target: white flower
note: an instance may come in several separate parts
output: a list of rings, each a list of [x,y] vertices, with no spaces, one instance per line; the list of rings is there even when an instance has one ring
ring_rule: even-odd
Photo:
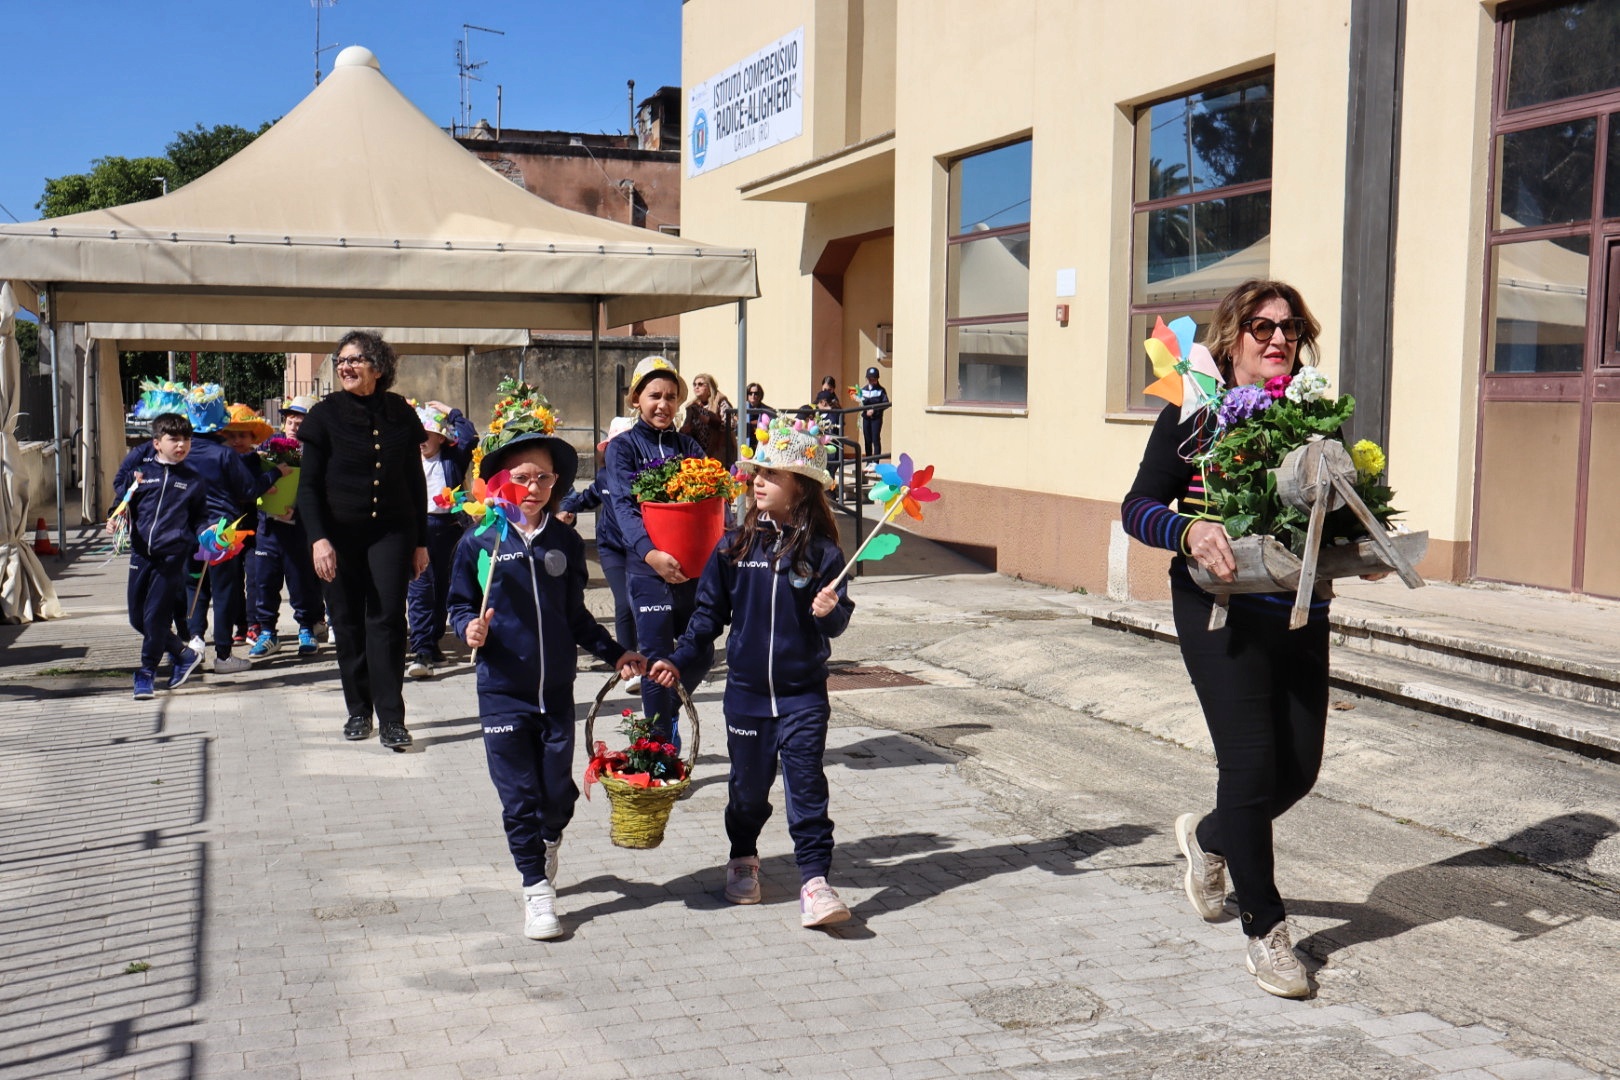
[[[1284,392],[1289,401],[1297,403],[1315,402],[1322,399],[1329,385],[1329,379],[1313,366],[1304,366],[1295,375]]]

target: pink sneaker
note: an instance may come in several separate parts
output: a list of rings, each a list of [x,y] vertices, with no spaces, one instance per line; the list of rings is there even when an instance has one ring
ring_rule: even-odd
[[[726,866],[727,878],[723,897],[729,902],[735,904],[755,904],[760,901],[759,870],[759,862],[757,856],[732,858]]]
[[[831,925],[843,922],[850,918],[851,913],[848,907],[823,877],[817,877],[805,883],[800,892],[801,925],[807,928]]]

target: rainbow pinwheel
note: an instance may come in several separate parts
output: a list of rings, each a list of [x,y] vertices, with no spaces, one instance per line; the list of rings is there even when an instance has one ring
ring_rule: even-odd
[[[1184,422],[1199,409],[1218,400],[1224,381],[1211,354],[1203,344],[1194,342],[1196,323],[1190,316],[1181,316],[1166,325],[1161,316],[1156,319],[1151,337],[1143,343],[1157,379],[1143,391],[1181,407],[1181,418]]]
[[[475,513],[469,504],[463,508],[481,522],[475,531],[475,535],[481,535],[492,528],[497,528],[499,540],[504,540],[508,532],[508,525],[522,522],[521,502],[527,495],[527,486],[511,481],[509,471],[501,470],[484,485],[484,495],[479,504],[481,509]]]
[[[890,524],[902,510],[918,521],[923,520],[922,503],[935,502],[941,497],[927,486],[935,473],[932,465],[917,469],[909,455],[901,453],[898,464],[880,463],[875,467],[880,481],[871,489],[870,500],[885,506],[885,513],[840,573],[829,585],[834,589],[851,571],[857,562],[879,560],[894,552],[900,546],[901,537],[892,533],[879,535],[884,526]]]
[[[225,517],[199,534],[199,547],[193,558],[210,566],[224,562],[240,554],[246,537],[254,535],[253,530],[242,530],[238,528],[242,519],[241,517],[228,524]]]

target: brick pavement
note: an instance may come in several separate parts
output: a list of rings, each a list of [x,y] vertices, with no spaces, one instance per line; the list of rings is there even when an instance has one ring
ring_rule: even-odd
[[[1285,1002],[1260,993],[1235,961],[1231,929],[1192,918],[1179,891],[1101,870],[1094,857],[1165,869],[1174,847],[1152,827],[1125,824],[1071,833],[1007,811],[996,793],[972,786],[950,753],[836,712],[828,765],[839,844],[833,876],[858,918],[831,934],[798,928],[791,849],[779,815],[761,838],[765,903],[735,908],[720,901],[725,770],[716,685],[698,695],[707,734],[695,795],[678,806],[663,847],[635,853],[608,844],[605,798],[581,803],[563,849],[560,896],[565,938],[544,944],[522,939],[518,891],[480,749],[468,669],[407,689],[418,749],[403,755],[341,741],[342,703],[329,651],[313,661],[282,655],[237,678],[215,677],[149,704],[128,701],[127,679],[0,679],[0,905],[7,930],[0,942],[0,1077],[107,1076],[419,1077],[712,1075],[1194,1077],[1446,1077],[1452,1080],[1556,1080],[1593,1074],[1528,1054],[1500,1032],[1344,1001]],[[119,566],[75,573],[81,617],[12,638],[7,647],[88,642],[87,666],[128,665],[135,638],[115,632]],[[579,695],[587,698],[603,676],[585,673]]]

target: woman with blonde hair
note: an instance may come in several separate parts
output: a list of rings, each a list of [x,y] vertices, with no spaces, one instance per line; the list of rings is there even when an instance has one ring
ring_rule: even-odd
[[[736,431],[737,417],[736,409],[726,397],[712,374],[700,373],[693,376],[691,383],[691,398],[686,407],[679,433],[691,436],[704,450],[707,456],[716,459],[729,468],[738,458]]]

